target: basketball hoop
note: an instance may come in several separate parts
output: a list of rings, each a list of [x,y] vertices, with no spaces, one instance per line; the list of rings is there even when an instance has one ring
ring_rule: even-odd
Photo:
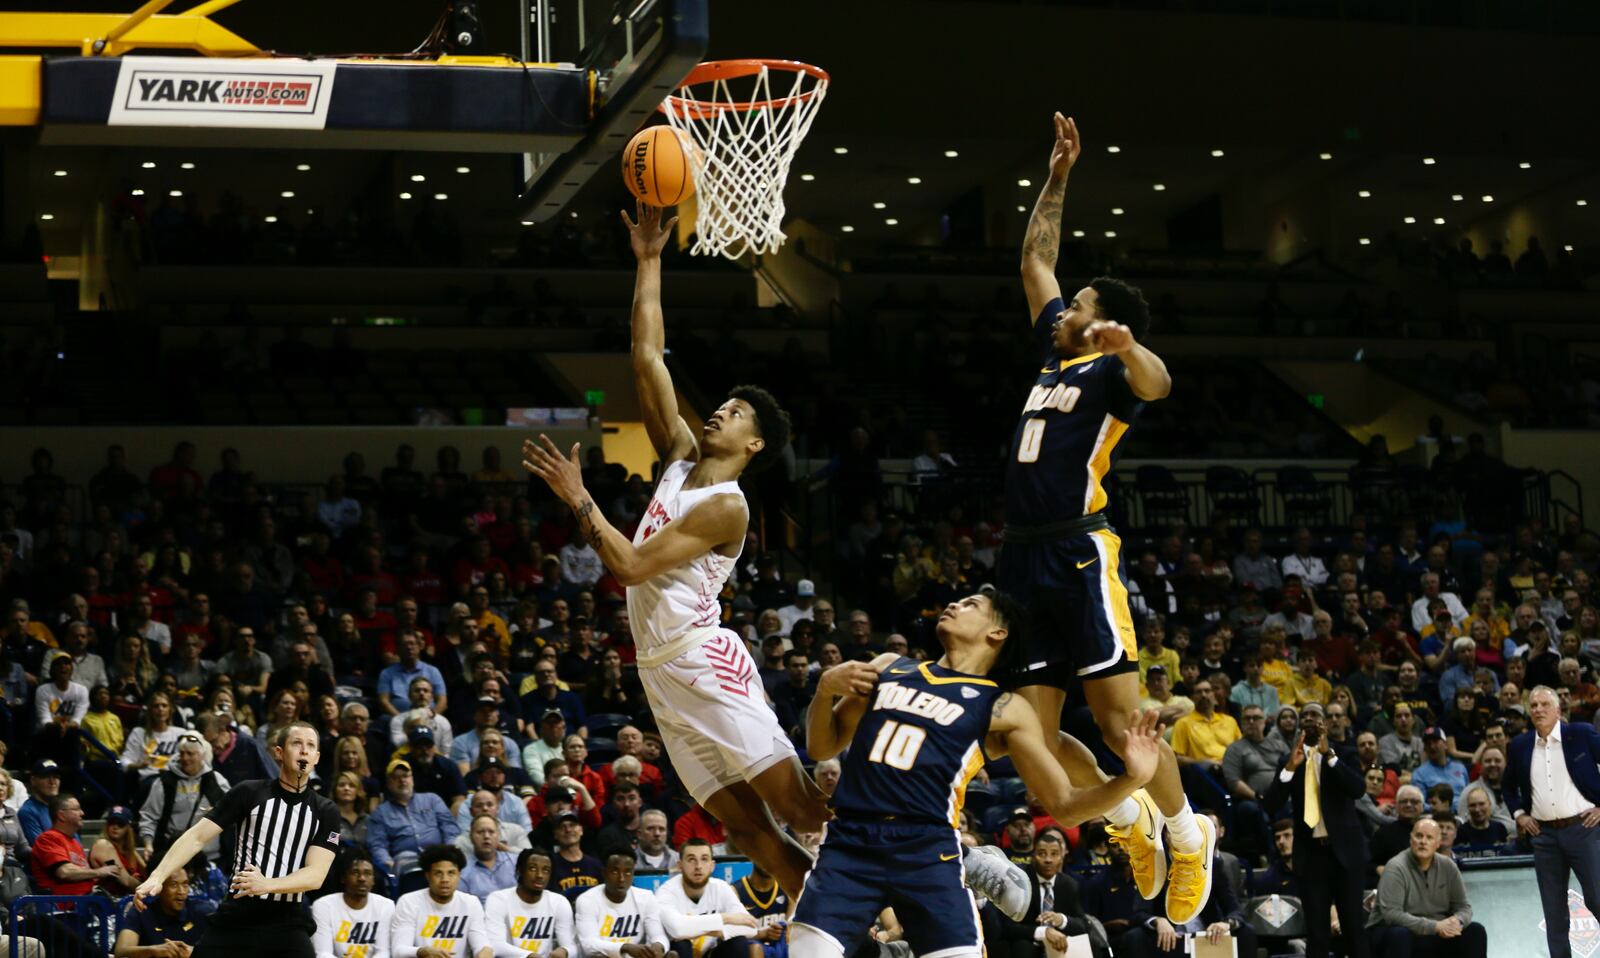
[[[668,95],[659,108],[684,142],[699,199],[693,255],[721,255],[735,261],[748,251],[757,254],[777,252],[786,238],[781,226],[785,210],[783,191],[793,158],[815,117],[829,85],[829,75],[820,68],[795,61],[766,59],[710,61],[695,68],[680,86],[679,95]],[[782,91],[785,75],[793,75],[786,93]]]

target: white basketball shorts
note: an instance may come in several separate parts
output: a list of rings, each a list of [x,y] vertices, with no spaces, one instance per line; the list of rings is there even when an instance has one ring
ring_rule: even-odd
[[[746,780],[797,754],[766,700],[757,667],[738,635],[726,629],[715,629],[706,641],[662,664],[640,670],[640,676],[665,746],[677,774],[694,799],[703,805],[712,794],[736,782]]]

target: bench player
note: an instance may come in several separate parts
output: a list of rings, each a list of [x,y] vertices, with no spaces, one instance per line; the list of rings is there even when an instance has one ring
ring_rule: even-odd
[[[790,433],[788,417],[769,393],[755,386],[736,387],[695,436],[679,414],[675,389],[664,361],[664,321],[660,303],[661,255],[676,218],[663,223],[661,210],[640,203],[636,223],[623,214],[638,263],[632,318],[632,361],[641,410],[648,435],[665,468],[631,543],[609,523],[582,484],[576,443],[567,459],[545,437],[524,443],[524,467],[544,480],[576,512],[580,531],[626,588],[641,678],[675,770],[692,796],[723,824],[731,840],[795,896],[812,861],[803,848],[779,830],[769,808],[798,832],[820,831],[827,817],[825,796],[802,769],[795,750],[767,702],[757,668],[737,633],[721,628],[719,594],[744,546],[749,511],[737,479],[778,459]]]
[[[1075,790],[1048,748],[1039,721],[1028,702],[987,677],[1007,641],[1021,641],[1021,608],[1000,594],[978,594],[950,603],[937,619],[936,631],[945,654],[934,664],[886,653],[869,662],[841,663],[822,674],[808,718],[808,750],[820,760],[849,748],[831,804],[836,814],[796,907],[789,934],[790,958],[839,958],[854,952],[883,908],[892,907],[914,955],[942,958],[980,958],[983,952],[978,913],[964,885],[963,847],[958,830],[967,785],[988,760],[1009,753],[1023,779],[1048,812],[1066,826],[1103,813],[1147,781],[1157,765],[1160,734],[1155,712],[1133,712],[1125,726],[1126,773],[1118,778]]]
[[[1082,148],[1075,122],[1057,113],[1048,177],[1028,223],[1020,268],[1040,367],[1017,426],[1007,462],[1005,538],[997,572],[998,584],[1028,607],[1031,618],[1019,670],[1005,680],[1053,727],[1058,727],[1066,689],[1075,674],[1106,743],[1116,751],[1140,697],[1135,630],[1128,601],[1119,539],[1107,522],[1104,481],[1144,403],[1168,396],[1172,382],[1162,360],[1139,342],[1149,327],[1149,307],[1138,289],[1115,279],[1099,277],[1064,301],[1055,273],[1067,177]],[[1185,799],[1174,754],[1163,743],[1159,766],[1149,786],[1109,812],[1110,836],[1127,849],[1140,893],[1154,899],[1169,875],[1161,833],[1164,824],[1173,857],[1165,902],[1168,919],[1179,925],[1193,918],[1209,898],[1215,831],[1207,817],[1194,815]],[[1086,786],[1105,777],[1091,752],[1070,736],[1057,735],[1051,746],[1075,785]]]

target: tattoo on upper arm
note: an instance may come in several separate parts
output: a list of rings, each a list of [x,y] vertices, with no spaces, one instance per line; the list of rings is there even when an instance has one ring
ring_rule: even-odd
[[[996,699],[993,704],[991,712],[991,717],[997,717],[1001,715],[1007,705],[1013,697],[1013,693],[1009,691],[1003,691]]]

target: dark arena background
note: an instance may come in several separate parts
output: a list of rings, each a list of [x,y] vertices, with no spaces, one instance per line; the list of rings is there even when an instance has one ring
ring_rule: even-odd
[[[596,855],[632,844],[641,888],[666,882],[685,840],[705,837],[740,895],[766,880],[677,777],[642,685],[622,572],[602,562],[569,506],[522,466],[525,438],[578,449],[587,493],[625,539],[644,521],[661,468],[629,352],[634,273],[619,152],[699,62],[752,57],[799,60],[828,71],[827,96],[779,178],[781,245],[734,257],[690,254],[725,185],[701,178],[661,256],[667,366],[680,413],[696,437],[738,384],[768,388],[794,423],[774,468],[744,478],[750,529],[720,599],[720,625],[743,636],[774,714],[825,793],[840,770],[807,754],[807,713],[824,670],[886,651],[938,661],[940,613],[998,579],[1013,433],[1040,371],[1019,264],[1049,167],[1058,109],[1081,131],[1053,263],[1067,301],[1098,275],[1139,287],[1172,386],[1086,463],[1119,549],[1143,707],[1160,709],[1190,806],[1218,823],[1211,904],[1183,927],[1130,889],[1125,854],[1100,818],[1062,828],[1001,757],[952,798],[963,843],[997,846],[1034,881],[1035,908],[1023,923],[980,909],[989,955],[1295,954],[1315,923],[1290,847],[1298,813],[1265,798],[1315,702],[1334,753],[1363,774],[1364,910],[1337,923],[1336,953],[1384,955],[1393,884],[1414,819],[1432,818],[1492,956],[1548,956],[1534,851],[1507,785],[1536,685],[1556,690],[1562,722],[1591,724],[1600,705],[1600,162],[1593,102],[1600,10],[1576,0],[974,0],[778,3],[771,0],[210,0],[12,0],[0,15],[0,786],[0,896],[13,955],[185,955],[228,888],[229,855],[214,848],[142,914],[128,900],[175,838],[238,780],[277,777],[271,746],[296,717],[323,736],[313,788],[340,806],[342,852],[322,891],[337,896],[361,847],[375,860],[373,894],[393,899],[426,885],[406,856],[447,842],[489,874],[470,833],[483,803],[503,822],[498,852],[555,849],[551,893],[575,897],[602,882]],[[1122,770],[1074,680],[1061,721],[1114,774]],[[449,808],[427,824],[390,795],[397,758]],[[1600,929],[1573,873],[1570,954],[1600,955]],[[1038,927],[1038,884],[1065,843],[1054,898],[1070,947]],[[331,938],[335,958],[387,955],[388,928]],[[858,954],[915,954],[892,911]],[[723,957],[784,958],[777,933],[716,943]],[[744,143],[754,165],[775,162],[771,137]],[[1415,951],[1460,944],[1428,931]]]

